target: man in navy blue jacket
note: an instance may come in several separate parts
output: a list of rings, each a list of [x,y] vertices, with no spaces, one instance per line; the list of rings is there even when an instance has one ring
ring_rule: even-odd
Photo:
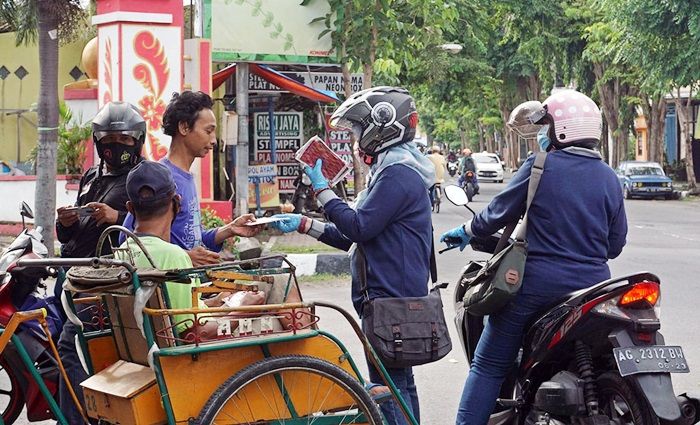
[[[598,106],[586,96],[573,90],[559,90],[530,113],[531,124],[544,124],[537,137],[541,148],[548,151],[541,180],[529,210],[527,229],[528,255],[521,289],[516,298],[499,313],[491,316],[478,343],[457,415],[457,424],[486,424],[495,404],[502,381],[512,366],[519,350],[525,325],[543,308],[554,303],[570,292],[591,286],[610,277],[607,260],[619,256],[625,243],[627,225],[621,189],[616,175],[595,149],[600,140],[602,120]],[[464,225],[446,232],[440,241],[458,239],[462,250],[473,236],[486,237],[520,218],[524,214],[531,170],[536,156],[532,155],[525,162],[503,192],[496,196],[484,210]]]
[[[331,118],[331,126],[353,130],[359,155],[370,167],[371,173],[368,188],[358,194],[355,205],[351,206],[340,200],[329,188],[328,182],[321,171],[322,160],[305,170],[312,180],[312,185],[331,223],[324,223],[294,214],[282,215],[283,221],[273,225],[284,232],[297,231],[308,234],[332,246],[352,252],[352,300],[357,313],[363,318],[363,305],[366,298],[393,297],[416,297],[427,296],[432,242],[431,209],[428,190],[435,182],[434,167],[413,142],[417,120],[415,104],[406,90],[389,87],[378,87],[355,94],[343,103]],[[412,368],[388,369],[389,374],[415,417],[419,419],[418,399]],[[407,423],[398,407],[392,400],[381,405],[387,424],[401,425]],[[361,268],[364,264],[366,268],[367,295],[361,289]],[[376,383],[382,382],[377,371],[370,367],[370,381]]]

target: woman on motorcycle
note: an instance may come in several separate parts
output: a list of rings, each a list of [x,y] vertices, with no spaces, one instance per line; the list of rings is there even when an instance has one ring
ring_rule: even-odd
[[[602,159],[596,148],[601,138],[602,117],[598,106],[588,97],[574,90],[562,89],[555,92],[541,104],[537,103],[527,114],[530,123],[543,125],[536,137],[541,148],[549,152],[540,184],[529,211],[527,232],[528,252],[522,287],[515,300],[497,314],[490,316],[478,344],[462,396],[457,417],[457,424],[486,424],[494,408],[501,384],[516,360],[526,325],[544,308],[555,303],[566,294],[610,278],[607,260],[618,257],[625,243],[627,226],[622,195],[616,175]],[[530,173],[535,159],[535,155],[528,158],[507,186],[486,208],[467,223],[443,234],[440,241],[447,237],[458,238],[460,249],[464,249],[472,237],[486,237],[520,218],[524,214]],[[509,126],[516,131],[518,123],[509,122]]]
[[[405,89],[391,87],[377,87],[357,93],[345,101],[332,116],[330,122],[333,127],[352,129],[358,154],[370,168],[371,174],[367,189],[358,194],[354,208],[338,198],[328,186],[328,182],[321,172],[321,160],[313,168],[307,167],[306,171],[331,223],[324,223],[294,214],[282,214],[283,221],[272,225],[284,232],[300,231],[338,248],[349,251],[354,243],[357,249],[352,250],[352,300],[357,313],[363,318],[364,294],[360,289],[362,268],[366,270],[367,295],[371,299],[383,297],[414,297],[427,295],[432,241],[431,212],[428,190],[435,182],[434,168],[429,159],[422,155],[413,141],[418,120],[414,101]],[[386,369],[417,420],[419,417],[418,398],[412,368]],[[381,407],[387,422],[392,425],[398,425],[406,423],[395,401],[386,401]],[[378,372],[370,367],[370,381],[376,383],[382,382]]]

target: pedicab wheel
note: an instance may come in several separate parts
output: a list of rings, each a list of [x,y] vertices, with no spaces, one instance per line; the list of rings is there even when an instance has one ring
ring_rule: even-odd
[[[3,355],[0,359],[0,408],[2,419],[5,424],[13,424],[20,414],[24,406],[24,398],[17,378],[7,362]]]
[[[217,424],[255,424],[284,423],[286,419],[295,423],[352,424],[382,425],[382,418],[378,408],[360,382],[342,369],[324,360],[308,356],[290,355],[265,359],[249,366],[230,378],[221,385],[206,403],[195,423],[200,425]]]
[[[659,425],[659,418],[654,414],[653,410],[642,394],[633,386],[616,372],[608,372],[603,374],[597,379],[599,407],[601,412],[609,417],[613,423],[624,425]]]

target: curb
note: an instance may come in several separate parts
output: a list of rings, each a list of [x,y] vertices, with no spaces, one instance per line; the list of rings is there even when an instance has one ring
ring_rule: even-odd
[[[296,276],[308,276],[318,274],[329,274],[333,275],[350,274],[350,257],[345,253],[339,254],[287,254],[287,258],[296,268]],[[273,259],[264,261],[263,267],[268,268],[274,268],[281,267],[282,263],[282,259]]]
[[[351,270],[350,265],[350,256],[346,253],[330,253],[326,254],[287,254],[286,257],[296,268],[296,276],[308,276],[318,274],[328,274],[335,275],[350,274]],[[282,263],[282,259],[267,260],[263,263],[263,267],[268,268],[274,268],[281,267]],[[264,244],[263,251],[263,255],[269,254],[269,248],[275,244],[271,237],[271,241]]]

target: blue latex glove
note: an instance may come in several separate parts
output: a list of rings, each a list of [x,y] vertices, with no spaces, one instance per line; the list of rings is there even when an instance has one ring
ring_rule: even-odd
[[[317,159],[314,168],[306,166],[304,170],[311,180],[312,186],[315,191],[321,190],[329,187],[328,181],[325,177],[322,172],[322,159]]]
[[[459,246],[461,252],[468,245],[471,238],[465,231],[464,226],[460,224],[460,226],[446,232],[442,234],[440,238],[440,242],[446,243],[447,247],[451,248]]]
[[[289,233],[295,231],[297,231],[301,223],[301,214],[278,214],[273,216],[275,218],[279,218],[283,219],[280,221],[269,223],[272,227],[284,233]]]

